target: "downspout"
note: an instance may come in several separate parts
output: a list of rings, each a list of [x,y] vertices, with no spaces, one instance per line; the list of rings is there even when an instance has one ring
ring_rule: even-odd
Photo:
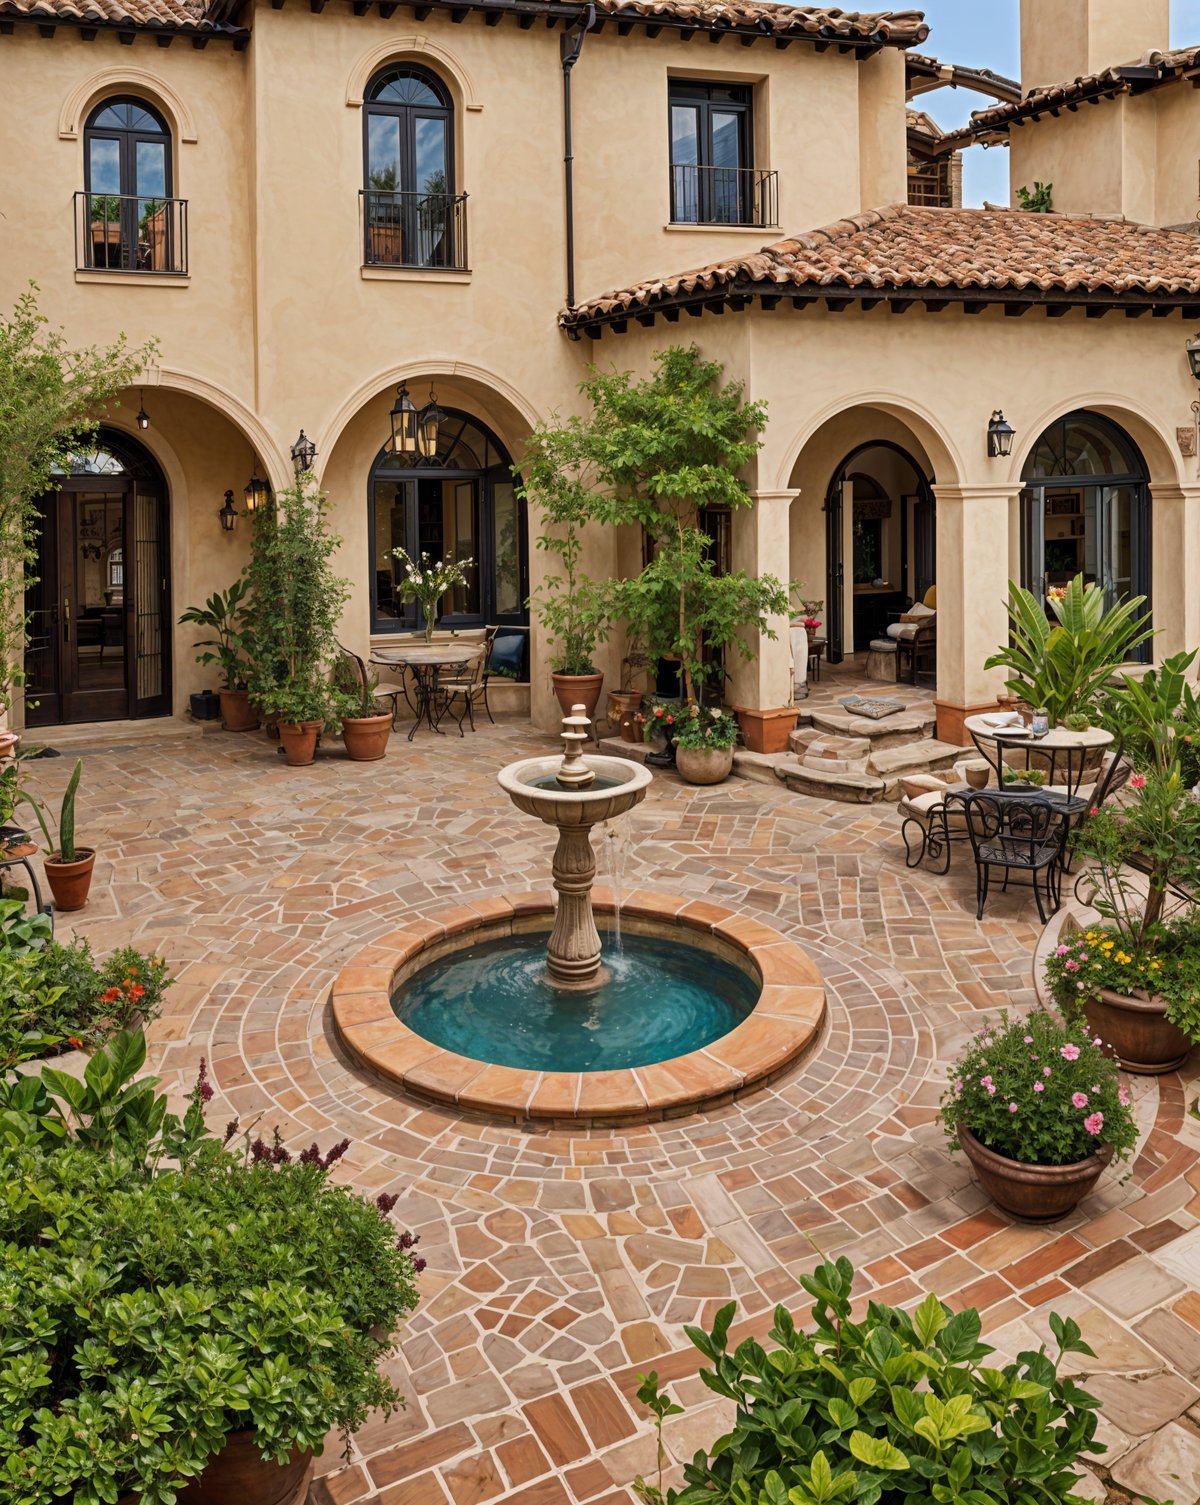
[[[585,38],[595,19],[595,0],[589,0],[584,17],[577,27],[560,35],[560,53],[563,77],[564,141],[564,186],[566,245],[566,305],[571,309],[575,302],[573,179],[573,151],[571,73],[581,53]]]

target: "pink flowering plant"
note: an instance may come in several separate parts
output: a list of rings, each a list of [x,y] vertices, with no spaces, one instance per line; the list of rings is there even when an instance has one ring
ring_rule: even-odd
[[[1083,1022],[1067,1022],[1052,1012],[1041,1010],[1013,1018],[1004,1010],[997,1021],[984,1026],[951,1069],[939,1111],[949,1138],[956,1145],[960,1124],[988,1149],[1008,1159],[1037,1165],[1062,1166],[1080,1162],[1107,1145],[1118,1160],[1128,1157],[1137,1140],[1137,1128],[1128,1092],[1119,1079],[1118,1066]]]
[[[735,717],[720,708],[695,705],[683,710],[675,727],[675,745],[685,749],[712,750],[727,750],[736,744],[739,728]]]

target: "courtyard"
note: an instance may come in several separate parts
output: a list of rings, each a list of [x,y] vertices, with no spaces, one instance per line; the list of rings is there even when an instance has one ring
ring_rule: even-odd
[[[1033,1006],[1032,956],[1041,928],[1026,890],[995,896],[977,923],[970,857],[957,856],[946,878],[906,869],[895,807],[828,804],[740,778],[702,789],[662,771],[611,842],[598,833],[601,883],[615,847],[625,900],[645,889],[712,901],[775,927],[818,962],[827,991],[827,1021],[813,1050],[772,1084],[697,1115],[611,1129],[493,1121],[415,1102],[352,1065],[330,1030],[329,986],[353,954],[411,919],[487,897],[547,893],[552,833],[499,798],[494,775],[505,762],[554,749],[554,741],[513,720],[468,736],[395,738],[383,763],[349,763],[334,742],[309,770],[291,770],[265,736],[94,726],[50,738],[65,757],[32,765],[38,793],[58,793],[77,754],[86,761],[79,836],[100,851],[90,905],[58,934],[88,936],[101,953],[126,941],[167,956],[177,979],[148,1035],[150,1065],[182,1101],[204,1059],[217,1094],[207,1114],[217,1131],[232,1114],[297,1144],[352,1139],[336,1174],[366,1193],[398,1192],[397,1218],[420,1237],[420,1298],[388,1370],[408,1400],[404,1411],[359,1430],[348,1462],[330,1439],[309,1496],[312,1505],[473,1505],[502,1500],[528,1505],[614,1505],[656,1467],[653,1429],[634,1392],[652,1368],[688,1408],[663,1434],[673,1460],[686,1459],[725,1430],[730,1413],[700,1385],[684,1324],[707,1324],[729,1298],[739,1303],[734,1334],[767,1335],[776,1303],[807,1311],[798,1276],[826,1257],[849,1256],[858,1271],[857,1296],[910,1306],[931,1290],[956,1309],[978,1307],[986,1340],[1010,1356],[1043,1342],[1050,1310],[1076,1318],[1097,1357],[1067,1362],[1102,1402],[1102,1460],[1121,1488],[1183,1503],[1200,1492],[1200,1122],[1190,1114],[1198,1071],[1129,1079],[1142,1138],[1130,1166],[1109,1172],[1078,1212],[1046,1229],[1013,1223],[948,1154],[936,1113],[947,1066],[987,1012]]]

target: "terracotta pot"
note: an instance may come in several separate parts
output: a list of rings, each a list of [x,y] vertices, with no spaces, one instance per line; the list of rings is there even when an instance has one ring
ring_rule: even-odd
[[[589,719],[594,722],[603,684],[603,675],[599,673],[579,676],[552,673],[552,683],[555,694],[564,716],[570,715],[575,704],[582,704]]]
[[[795,707],[775,709],[753,709],[734,707],[746,748],[753,753],[772,754],[788,751],[789,737],[795,726],[797,714]]]
[[[958,1139],[969,1159],[982,1186],[999,1206],[1019,1220],[1034,1223],[1046,1223],[1058,1220],[1073,1210],[1080,1201],[1092,1191],[1112,1157],[1113,1147],[1106,1145],[1084,1160],[1063,1166],[1032,1165],[1009,1159],[986,1148],[967,1128],[960,1124],[957,1130]]]
[[[625,692],[609,692],[608,701],[608,720],[619,728],[619,734],[622,740],[631,744],[637,744],[642,740],[640,724],[634,719],[641,706],[643,692]]]
[[[82,909],[87,904],[96,855],[95,850],[79,846],[76,851],[81,854],[76,861],[67,863],[48,855],[44,860],[44,872],[53,896],[55,906],[59,911],[70,912]]]
[[[677,745],[675,766],[681,777],[688,783],[698,785],[712,785],[723,781],[729,776],[733,765],[734,749],[685,748]]]
[[[296,724],[281,721],[277,724],[287,763],[292,766],[307,766],[314,762],[318,735],[323,725],[322,721],[306,721]]]
[[[294,1450],[288,1462],[279,1464],[263,1460],[255,1443],[253,1429],[230,1433],[223,1449],[211,1457],[201,1476],[178,1491],[178,1505],[252,1505],[300,1505],[307,1495],[313,1473],[313,1454],[306,1450]],[[141,1497],[133,1492],[120,1497],[118,1505],[138,1505]]]
[[[385,756],[392,727],[391,716],[386,713],[377,716],[347,718],[342,721],[342,734],[348,756],[355,761],[371,761],[380,760]]]
[[[1127,996],[1102,988],[1097,996],[1084,1002],[1084,1011],[1090,1027],[1111,1049],[1123,1068],[1135,1074],[1160,1075],[1176,1070],[1187,1060],[1192,1043],[1184,1032],[1166,1020],[1166,1002],[1157,998]]]
[[[249,704],[249,692],[244,689],[237,690],[221,689],[219,693],[221,712],[221,720],[223,729],[230,732],[250,731],[258,728],[259,724],[258,712]]]

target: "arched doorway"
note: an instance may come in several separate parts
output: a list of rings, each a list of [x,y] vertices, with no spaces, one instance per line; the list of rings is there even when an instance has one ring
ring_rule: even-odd
[[[441,410],[435,453],[401,456],[388,447],[378,453],[369,479],[369,536],[372,633],[414,631],[425,625],[420,604],[401,597],[399,586],[404,569],[392,550],[402,547],[414,561],[424,552],[433,562],[448,557],[474,559],[468,585],[450,592],[442,602],[437,625],[453,629],[527,622],[528,555],[525,507],[519,498],[508,454],[498,439],[479,420],[460,410]]]
[[[1057,420],[1038,438],[1024,467],[1021,515],[1022,584],[1043,601],[1051,588],[1065,584],[1078,573],[1104,593],[1107,607],[1126,596],[1150,595],[1150,497],[1147,466],[1136,444],[1122,428],[1102,415],[1080,409]],[[1149,658],[1149,645],[1143,645],[1138,655]]]
[[[121,432],[102,428],[93,447],[74,453],[39,504],[36,577],[24,596],[29,622],[25,665],[26,720],[31,726],[166,715],[171,711],[171,632],[167,485],[157,463],[143,446]]]
[[[837,664],[849,653],[865,651],[873,638],[884,636],[890,619],[924,597],[936,582],[936,504],[930,476],[904,447],[888,439],[861,443],[844,458],[830,482],[825,501],[826,583],[825,615],[828,661]]]

